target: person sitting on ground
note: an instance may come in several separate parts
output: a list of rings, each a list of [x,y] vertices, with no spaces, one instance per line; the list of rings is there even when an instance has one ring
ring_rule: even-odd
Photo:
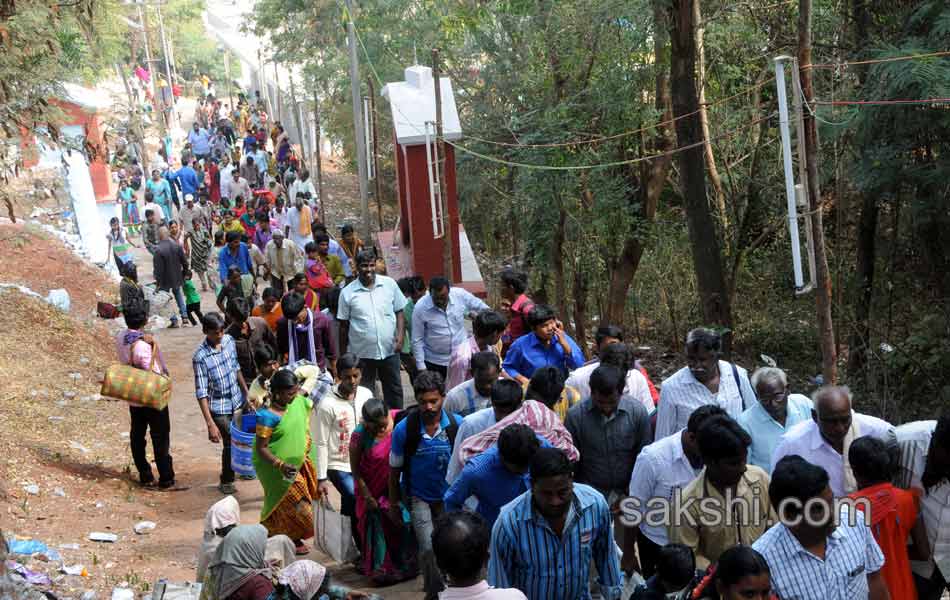
[[[265,497],[261,512],[261,522],[271,535],[285,534],[295,542],[297,555],[309,555],[310,548],[302,541],[314,535],[313,503],[320,498],[315,462],[317,454],[310,435],[310,421],[314,403],[310,398],[299,394],[299,381],[290,369],[280,369],[270,379],[271,394],[269,406],[257,411],[256,437],[252,459],[256,473],[264,490]]]
[[[910,560],[925,561],[930,557],[930,546],[923,520],[919,514],[919,490],[910,491],[899,489],[890,483],[893,477],[892,459],[885,442],[870,436],[861,436],[852,443],[849,450],[849,460],[859,489],[848,497],[858,501],[859,508],[863,499],[872,534],[883,552],[885,559],[881,572],[893,599],[904,598],[914,598],[916,594]],[[913,543],[909,550],[907,545],[909,538]]]
[[[497,445],[470,459],[444,495],[445,509],[449,511],[460,510],[470,497],[478,500],[477,511],[492,527],[504,505],[523,493],[530,487],[528,472],[532,458],[541,444],[541,440],[528,425],[512,424],[501,430]]]
[[[581,397],[578,391],[574,388],[565,384],[565,378],[561,370],[555,367],[542,367],[536,370],[525,390],[525,399],[535,400],[543,404],[557,415],[560,420],[564,422],[571,407],[580,402]]]
[[[273,593],[272,573],[266,562],[267,530],[263,525],[239,525],[231,530],[218,545],[210,565],[207,585],[209,600],[267,600]]]
[[[140,485],[144,487],[152,487],[156,486],[160,489],[172,489],[176,483],[172,457],[170,453],[170,419],[168,405],[162,410],[129,402],[130,422],[130,444],[133,461],[138,472]],[[152,335],[143,332],[148,318],[142,306],[133,305],[123,314],[127,329],[118,333],[116,339],[116,346],[119,361],[124,364],[160,375],[168,376],[168,370],[157,342]],[[151,467],[146,455],[146,434],[149,430],[151,434],[155,462],[159,473],[157,485]]]
[[[445,405],[447,410],[465,417],[489,406],[491,402],[491,390],[494,383],[499,379],[500,371],[500,361],[498,355],[492,351],[476,353],[471,360],[471,370],[474,376],[451,389],[446,395]]]
[[[525,385],[537,369],[546,366],[553,366],[561,370],[562,374],[566,377],[568,372],[583,365],[585,360],[583,353],[574,340],[563,331],[563,324],[550,306],[540,304],[534,306],[528,316],[528,321],[532,332],[521,337],[510,346],[503,363],[503,370],[511,377]]]
[[[477,514],[458,510],[453,510],[442,515],[436,521],[432,535],[433,548],[438,566],[446,580],[447,587],[439,596],[440,600],[526,600],[526,596],[515,588],[497,589],[489,585],[484,576],[485,568],[488,562],[491,537],[491,525]]]
[[[499,313],[491,310],[486,310],[478,313],[473,320],[472,325],[473,333],[463,342],[455,346],[451,354],[448,367],[447,386],[450,390],[471,378],[473,373],[470,364],[473,356],[480,352],[494,352],[499,358],[500,364],[500,338],[506,326],[505,318]]]
[[[309,560],[299,560],[279,571],[277,580],[278,584],[271,600],[382,600],[379,596],[356,591],[333,583],[330,575],[324,566]]]
[[[280,300],[280,293],[273,287],[266,287],[261,294],[261,304],[255,306],[251,313],[252,316],[263,318],[273,332],[276,334],[278,327],[278,322],[283,315]]]
[[[302,360],[311,362],[332,373],[336,372],[337,347],[332,335],[330,318],[318,310],[313,310],[304,306],[304,298],[295,291],[284,296],[281,302],[282,317],[278,320],[276,338],[278,354],[285,359],[285,363],[291,366]]]
[[[656,573],[635,588],[631,600],[665,600],[669,598],[681,598],[693,585],[702,573],[696,569],[695,558],[691,549],[683,544],[667,544],[660,548],[657,555]]]

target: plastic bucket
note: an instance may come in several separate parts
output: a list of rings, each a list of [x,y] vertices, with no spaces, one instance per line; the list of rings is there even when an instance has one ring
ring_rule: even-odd
[[[255,441],[255,434],[242,432],[233,421],[230,425],[231,443],[231,466],[236,475],[255,478],[256,474],[252,461],[253,449]]]

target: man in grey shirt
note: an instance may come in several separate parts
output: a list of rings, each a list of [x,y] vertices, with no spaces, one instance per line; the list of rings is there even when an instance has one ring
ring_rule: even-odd
[[[632,397],[622,395],[625,384],[625,374],[613,365],[601,365],[592,374],[590,379],[591,397],[574,406],[568,411],[565,424],[581,457],[577,467],[575,480],[593,487],[604,495],[612,509],[616,509],[619,503],[625,496],[634,464],[641,449],[652,441],[652,436],[648,413],[642,404]]]

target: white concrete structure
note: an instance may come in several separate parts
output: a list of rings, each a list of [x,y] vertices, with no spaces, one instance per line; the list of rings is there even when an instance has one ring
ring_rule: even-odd
[[[381,95],[389,100],[398,143],[404,145],[426,144],[425,123],[435,123],[436,116],[432,68],[415,64],[405,69],[405,81],[386,84]],[[448,140],[457,140],[463,138],[451,80],[443,76],[440,80],[444,138]],[[434,136],[434,128],[430,127],[430,136]]]

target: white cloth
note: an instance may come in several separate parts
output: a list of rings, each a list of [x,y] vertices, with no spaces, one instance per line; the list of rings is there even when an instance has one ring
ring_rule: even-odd
[[[495,588],[491,586],[484,580],[474,585],[466,587],[448,587],[439,594],[439,600],[526,600],[524,593],[517,589],[513,588]]]
[[[373,393],[367,388],[358,385],[353,402],[340,395],[338,385],[334,385],[329,393],[319,403],[316,410],[315,438],[317,470],[318,480],[327,479],[327,470],[330,469],[349,473],[351,469],[349,460],[349,443],[352,433],[361,420],[363,404],[373,397]]]
[[[733,418],[738,418],[745,408],[751,406],[757,400],[745,369],[736,365],[739,382],[735,378],[732,363],[720,360],[718,364],[720,376],[718,390],[715,395],[702,383],[695,378],[687,367],[683,367],[663,382],[657,414],[655,438],[660,439],[686,427],[689,418],[693,411],[703,405],[715,404],[721,407]]]
[[[216,530],[232,525],[240,525],[240,506],[236,499],[229,495],[212,505],[206,513],[204,524],[203,539],[199,550],[197,564],[196,581],[203,581],[206,571],[215,552],[223,538],[216,535]]]
[[[292,207],[294,205],[297,194],[303,192],[309,192],[310,196],[310,200],[307,203],[312,206],[316,205],[317,194],[312,179],[309,179],[305,182],[298,178],[297,177],[291,185],[288,191],[289,203]]]
[[[933,560],[925,561],[911,561],[912,572],[928,579],[932,577],[936,565],[945,579],[950,579],[950,481],[944,480],[929,490],[925,490],[920,502],[920,511],[929,539]],[[925,468],[928,451],[936,424],[934,420],[907,423],[896,428],[895,433],[900,452],[899,484],[905,488],[923,488],[921,480]]]
[[[637,458],[632,472],[628,491],[630,497],[635,499],[641,519],[648,509],[647,502],[653,498],[661,498],[665,500],[671,500],[676,489],[683,489],[700,474],[702,468],[693,468],[683,450],[681,438],[682,430],[644,447]],[[655,544],[662,546],[669,543],[666,525],[653,525],[642,521],[640,531]]]
[[[272,238],[265,247],[265,260],[273,276],[285,281],[304,270],[304,258],[302,250],[296,243],[291,240],[284,238],[280,249]]]
[[[638,369],[634,368],[627,372],[623,394],[631,396],[643,404],[649,413],[653,412],[655,407],[646,378]],[[566,386],[571,386],[579,392],[582,402],[591,396],[589,381],[596,368],[600,366],[600,362],[596,361],[573,370],[565,383]]]
[[[825,469],[829,477],[829,485],[835,498],[844,496],[856,490],[847,485],[845,470],[848,453],[840,454],[822,437],[817,423],[813,420],[797,424],[786,432],[780,440],[772,457],[770,472],[774,472],[775,466],[782,457],[790,455],[798,455],[813,464]],[[858,413],[853,413],[852,422],[856,429],[856,437],[869,435],[886,442],[893,441],[893,427],[888,423],[878,418]]]

